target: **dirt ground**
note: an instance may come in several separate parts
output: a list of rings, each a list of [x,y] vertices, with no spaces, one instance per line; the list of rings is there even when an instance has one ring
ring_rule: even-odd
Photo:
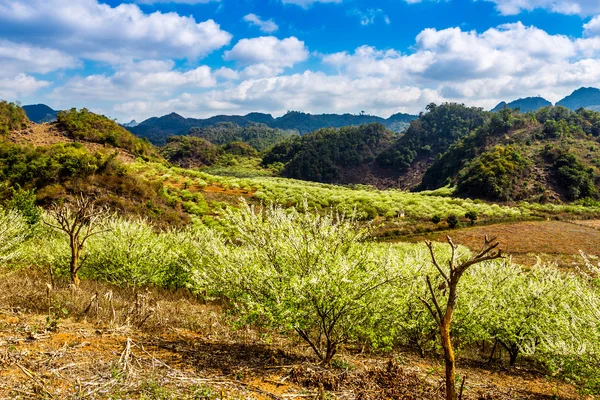
[[[582,264],[581,251],[588,255],[595,256],[600,256],[600,221],[594,220],[592,221],[558,221],[524,222],[467,227],[450,231],[439,232],[403,239],[413,242],[428,240],[445,241],[446,235],[451,236],[454,242],[475,249],[479,249],[485,235],[496,237],[501,244],[503,251],[513,257],[513,261],[526,265],[534,265],[539,259],[543,262],[557,263],[561,268],[568,268]]]
[[[24,306],[33,299],[38,306],[44,294],[34,299],[0,297],[0,399],[291,399],[298,398],[333,399],[442,399],[444,369],[439,357],[420,358],[410,350],[398,350],[392,353],[369,354],[353,348],[342,349],[331,370],[318,366],[309,349],[295,338],[244,327],[233,329],[217,306],[179,300],[153,301],[155,309],[162,308],[161,315],[152,315],[144,326],[130,317],[122,318],[133,309],[123,302],[113,306],[101,287],[97,285],[82,289],[82,293],[60,293],[64,307],[71,309],[69,318],[57,318],[55,314],[28,311]],[[570,384],[547,377],[524,360],[517,368],[509,368],[501,360],[490,366],[484,361],[488,355],[484,352],[459,359],[459,374],[467,376],[464,399],[583,399]],[[90,307],[80,311],[75,310],[79,303],[83,309],[93,292],[102,301],[97,304],[103,317],[96,319],[89,311]],[[26,283],[23,288],[10,296],[26,296],[37,283]],[[193,329],[180,327],[182,318],[194,314]],[[117,314],[111,322],[107,318],[112,312]]]

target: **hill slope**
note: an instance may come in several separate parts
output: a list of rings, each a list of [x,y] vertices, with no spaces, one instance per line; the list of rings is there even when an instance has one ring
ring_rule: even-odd
[[[455,186],[459,194],[473,198],[482,198],[497,201],[526,200],[544,202],[550,200],[571,201],[586,198],[597,198],[600,185],[600,148],[599,144],[600,128],[600,113],[586,110],[572,112],[562,107],[549,107],[532,114],[520,114],[507,108],[496,114],[488,121],[454,144],[430,166],[423,178],[421,189],[434,189],[450,184]]]

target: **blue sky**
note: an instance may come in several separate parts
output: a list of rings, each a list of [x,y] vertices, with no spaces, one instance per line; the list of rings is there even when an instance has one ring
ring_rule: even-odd
[[[429,102],[455,101],[490,108],[500,101],[539,94],[554,102],[582,86],[600,86],[600,1],[592,0],[177,0],[0,0],[0,98],[25,103],[45,103],[54,108],[85,107],[125,121],[176,112],[186,116],[205,117],[217,114],[244,114],[255,110],[280,115],[290,109],[316,113],[332,112],[369,113],[387,116],[397,112],[419,113]]]

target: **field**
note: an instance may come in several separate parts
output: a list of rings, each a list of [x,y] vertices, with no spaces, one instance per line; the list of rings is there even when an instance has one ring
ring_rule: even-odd
[[[141,325],[135,313],[136,296],[133,292],[86,281],[78,292],[74,292],[67,287],[55,289],[47,294],[52,300],[52,307],[60,307],[61,318],[49,317],[45,296],[45,276],[18,273],[5,278],[0,285],[0,346],[0,399],[243,399],[346,398],[377,399],[381,398],[442,399],[443,363],[433,357],[420,358],[408,349],[399,349],[391,353],[365,351],[352,347],[344,348],[334,369],[326,369],[315,365],[308,346],[276,332],[245,327],[234,331],[227,322],[227,316],[219,304],[204,304],[185,294],[154,290],[140,294],[153,312]],[[474,353],[462,361],[461,372],[468,375],[465,399],[582,399],[570,384],[548,378],[531,363],[525,363],[512,372],[499,364],[486,365],[488,349],[480,354]]]
[[[600,220],[584,220],[582,221],[553,221],[508,223],[483,226],[468,227],[451,231],[438,232],[415,236],[403,239],[413,242],[418,242],[425,240],[446,241],[446,235],[450,235],[455,241],[476,250],[484,236],[497,237],[506,253],[512,256],[514,262],[530,266],[538,263],[538,258],[543,262],[557,263],[560,267],[567,268],[575,266],[580,266],[583,262],[580,251],[593,257],[600,255]]]

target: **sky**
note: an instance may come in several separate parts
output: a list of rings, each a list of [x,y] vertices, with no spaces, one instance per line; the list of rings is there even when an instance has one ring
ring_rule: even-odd
[[[387,117],[397,112],[418,113],[429,103],[457,102],[489,109],[504,100],[541,95],[554,103],[581,86],[600,86],[600,0],[126,0],[0,0],[0,99],[28,104],[43,103],[55,109],[86,108],[124,122],[176,112],[184,116],[203,118],[219,114],[270,113],[277,117],[291,110],[315,113],[367,113]]]

